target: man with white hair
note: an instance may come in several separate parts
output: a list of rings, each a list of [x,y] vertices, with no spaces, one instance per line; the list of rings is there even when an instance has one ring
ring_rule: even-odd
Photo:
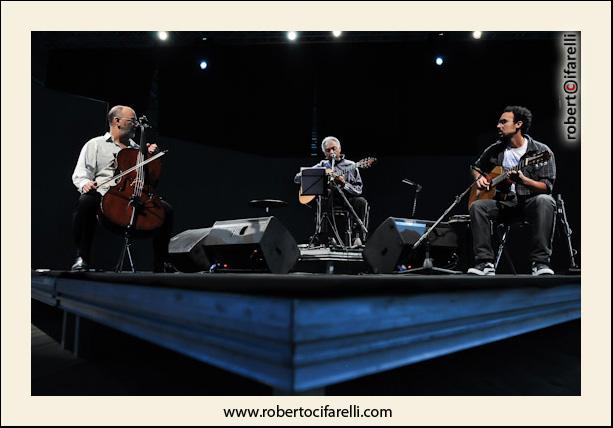
[[[341,151],[341,144],[339,139],[333,136],[329,136],[323,139],[321,146],[322,151],[326,158],[313,166],[331,169],[334,162],[333,174],[335,182],[343,192],[351,205],[362,222],[367,225],[367,216],[368,204],[365,198],[361,196],[363,185],[359,170],[353,161],[347,159]],[[335,192],[322,199],[322,208],[327,211],[331,210],[331,206],[344,206],[344,201],[333,189],[329,189],[329,192]],[[357,237],[354,243],[359,245],[365,242],[366,236],[357,221],[354,221],[353,228],[353,235]],[[321,234],[326,236],[317,237],[322,243],[329,237],[327,233],[324,229]],[[300,183],[302,174],[298,173],[295,177],[294,182]]]

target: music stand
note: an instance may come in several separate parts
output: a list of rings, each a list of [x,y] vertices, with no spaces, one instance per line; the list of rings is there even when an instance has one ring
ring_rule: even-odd
[[[306,168],[302,167],[301,170],[301,183],[302,195],[315,195],[317,196],[324,195],[325,189],[325,185],[326,169],[322,167],[316,167]]]
[[[316,238],[321,233],[322,229],[323,217],[321,197],[327,193],[327,184],[328,182],[325,167],[302,167],[300,172],[301,180],[301,195],[306,196],[316,196],[317,199],[316,210],[317,208],[315,232],[311,237],[308,245],[311,246]],[[341,242],[340,237],[335,227],[332,228],[338,241]]]

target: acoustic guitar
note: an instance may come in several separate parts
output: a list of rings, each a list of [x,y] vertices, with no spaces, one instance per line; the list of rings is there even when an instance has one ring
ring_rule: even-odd
[[[326,168],[326,174],[330,179],[334,179],[337,177],[342,176],[353,170],[357,168],[365,169],[370,167],[374,163],[378,160],[373,157],[367,157],[345,168],[342,168],[340,172],[331,170],[333,169]],[[315,199],[316,195],[302,195],[302,186],[299,191],[299,199],[300,203],[305,205],[309,203]]]
[[[469,210],[474,201],[485,199],[494,199],[496,192],[496,186],[505,181],[509,180],[509,172],[514,171],[518,171],[532,165],[541,166],[546,164],[550,158],[551,154],[547,151],[543,151],[533,156],[522,159],[516,167],[506,170],[501,166],[497,166],[486,176],[490,184],[489,190],[478,190],[476,182],[473,184],[469,195],[468,204]]]

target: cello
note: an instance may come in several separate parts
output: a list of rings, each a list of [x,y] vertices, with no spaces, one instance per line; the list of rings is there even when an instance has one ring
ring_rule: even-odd
[[[125,243],[117,270],[121,269],[126,249],[131,260],[129,248],[130,244],[130,238],[137,235],[144,236],[160,228],[164,223],[166,214],[159,195],[155,193],[154,189],[159,179],[161,171],[161,162],[159,158],[168,152],[162,151],[150,156],[145,141],[145,130],[150,127],[146,117],[142,116],[139,120],[138,125],[141,130],[139,149],[129,147],[121,149],[117,154],[116,161],[116,175],[97,185],[99,186],[111,182],[115,182],[102,198],[100,206],[102,221],[112,229],[124,231]]]

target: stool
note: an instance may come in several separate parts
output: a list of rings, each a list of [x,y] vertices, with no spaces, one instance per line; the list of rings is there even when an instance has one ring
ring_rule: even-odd
[[[340,217],[344,217],[346,222],[347,227],[344,233],[346,239],[347,247],[351,246],[352,241],[352,237],[353,219],[351,214],[348,210],[343,207],[339,207],[335,206],[332,213],[335,218]],[[341,241],[339,244],[344,245]]]
[[[346,237],[347,241],[347,247],[351,246],[353,242],[353,227],[357,223],[353,215],[346,207],[342,206],[335,206],[333,209],[333,214],[336,218],[336,216],[345,217],[346,221],[346,229],[344,233]],[[366,205],[365,216],[363,220],[365,226],[368,230],[369,219],[370,205],[367,203]],[[366,239],[366,235],[364,238]]]
[[[127,228],[116,225],[107,220],[99,211],[96,216],[98,223],[111,233],[117,235],[122,236],[123,240],[122,248],[114,271],[117,272],[122,272],[126,255],[128,256],[130,271],[135,273],[135,269],[132,256],[132,251],[130,248],[134,242],[135,239],[148,239],[152,237],[155,231],[142,231],[134,230],[127,234]]]
[[[335,204],[330,211],[326,202],[328,199],[321,196],[317,196],[316,201],[315,232],[311,237],[308,245],[312,246],[315,240],[320,239],[324,230],[324,224],[329,225],[329,230],[325,234],[325,238],[330,238],[329,231],[333,233],[335,239],[340,246],[345,246],[337,227],[335,220],[337,216],[342,216],[346,218],[347,224],[347,230],[344,232],[347,237],[347,248],[351,245],[353,229],[355,220],[348,208],[343,205]],[[364,226],[368,229],[370,207],[367,201],[364,221]]]

